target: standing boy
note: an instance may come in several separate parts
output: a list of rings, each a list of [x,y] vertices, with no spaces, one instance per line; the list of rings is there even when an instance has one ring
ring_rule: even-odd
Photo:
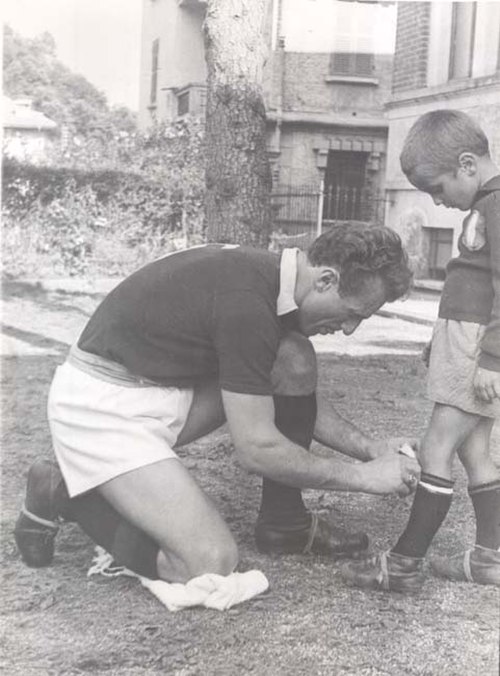
[[[476,541],[473,548],[448,558],[437,558],[430,563],[435,573],[448,579],[500,586],[500,474],[489,453],[490,437],[494,421],[500,414],[500,174],[490,156],[487,138],[475,121],[461,111],[437,110],[423,115],[415,122],[406,139],[400,159],[402,168],[411,183],[431,196],[435,204],[470,212],[465,219],[459,243],[459,256],[450,261],[432,341],[428,379],[428,395],[435,405],[419,454],[422,472],[406,529],[390,551],[343,566],[343,578],[355,586],[406,592],[417,592],[424,582],[423,563],[428,547],[447,514],[453,495],[452,464],[456,453],[467,471],[470,495],[476,516]]]

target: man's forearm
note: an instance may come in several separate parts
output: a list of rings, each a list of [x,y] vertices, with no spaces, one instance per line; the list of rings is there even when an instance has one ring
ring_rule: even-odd
[[[236,444],[236,451],[242,465],[248,470],[281,483],[299,488],[311,488],[338,491],[352,491],[379,494],[393,493],[406,494],[410,492],[407,481],[411,487],[419,473],[419,467],[416,460],[397,454],[386,454],[372,461],[363,463],[351,463],[331,457],[323,457],[317,456],[294,444],[283,437],[278,436],[268,439],[267,443],[240,447]]]
[[[277,438],[275,443],[270,443],[265,448],[248,446],[240,453],[236,447],[238,457],[243,467],[249,471],[285,484],[301,488],[307,488],[342,491],[364,491],[371,492],[365,478],[362,465],[351,463],[335,458],[318,456],[304,449],[285,438]]]
[[[222,395],[230,431],[239,461],[246,470],[290,486],[342,491],[358,491],[374,493],[406,492],[406,481],[414,478],[419,471],[418,462],[394,453],[387,453],[368,463],[349,463],[333,457],[318,457],[291,441],[278,430],[274,423],[274,408],[270,397],[242,394],[223,390]],[[334,425],[338,443],[332,445],[347,453],[364,456],[364,436],[340,417],[334,424],[330,414],[327,421]],[[331,435],[325,434],[324,440],[328,443]],[[324,419],[320,410],[320,422]],[[414,473],[410,477],[409,469]]]
[[[318,395],[318,407],[317,418],[313,436],[316,441],[330,448],[357,459],[364,461],[371,460],[373,456],[370,451],[370,445],[373,441],[354,425],[345,419],[338,413],[327,399]]]

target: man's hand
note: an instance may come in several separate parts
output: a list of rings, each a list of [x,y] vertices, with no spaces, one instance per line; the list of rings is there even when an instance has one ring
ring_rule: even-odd
[[[390,439],[375,440],[371,441],[368,450],[371,459],[375,459],[381,456],[391,453],[398,453],[403,445],[407,444],[416,450],[418,447],[418,440],[405,437],[395,437]]]
[[[401,454],[390,454],[386,453],[378,458],[364,464],[360,468],[363,474],[363,478],[365,486],[362,490],[369,493],[381,494],[396,493],[402,497],[409,495],[415,490],[419,480],[420,474],[420,468],[418,462],[414,459]]]
[[[477,397],[483,401],[490,402],[496,398],[500,398],[500,372],[488,370],[480,367],[478,367],[474,379],[474,388]]]

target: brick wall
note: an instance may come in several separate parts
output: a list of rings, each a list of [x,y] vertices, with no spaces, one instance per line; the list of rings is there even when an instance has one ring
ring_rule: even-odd
[[[431,4],[430,2],[399,2],[398,7],[397,31],[392,90],[395,92],[418,88],[426,86]]]

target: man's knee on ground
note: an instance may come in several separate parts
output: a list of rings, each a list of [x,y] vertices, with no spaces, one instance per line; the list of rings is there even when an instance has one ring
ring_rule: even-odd
[[[236,543],[231,537],[224,541],[216,543],[210,542],[202,542],[197,545],[192,553],[191,565],[189,566],[192,577],[208,573],[223,575],[228,575],[236,569],[239,560],[238,549]]]
[[[272,372],[272,379],[274,394],[288,396],[300,396],[310,394],[316,390],[317,382],[317,368],[316,355],[312,343],[304,336],[293,331],[281,341],[277,357]]]

